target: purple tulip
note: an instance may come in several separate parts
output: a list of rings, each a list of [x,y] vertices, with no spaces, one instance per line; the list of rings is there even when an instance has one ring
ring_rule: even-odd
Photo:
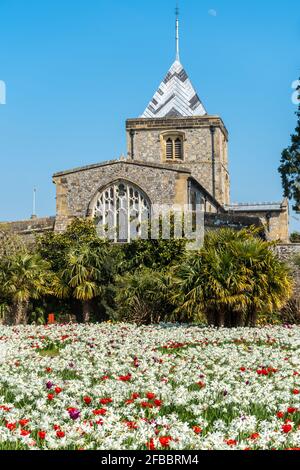
[[[80,417],[80,411],[77,409],[73,409],[69,411],[69,415],[71,419],[75,421],[76,420]]]
[[[46,387],[49,391],[53,386],[54,384],[50,381],[49,380],[46,384]]]

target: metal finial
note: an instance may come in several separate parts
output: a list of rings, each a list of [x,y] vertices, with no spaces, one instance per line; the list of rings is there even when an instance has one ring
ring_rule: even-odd
[[[179,8],[178,3],[177,3],[175,11],[176,19],[176,60],[179,61],[180,61],[179,44]]]

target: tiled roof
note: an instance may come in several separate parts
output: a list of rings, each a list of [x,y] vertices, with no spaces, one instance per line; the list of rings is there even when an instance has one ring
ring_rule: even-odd
[[[207,113],[184,69],[179,60],[176,60],[168,72],[164,80],[160,85],[156,93],[141,117],[144,118],[180,117],[197,116],[205,116]]]

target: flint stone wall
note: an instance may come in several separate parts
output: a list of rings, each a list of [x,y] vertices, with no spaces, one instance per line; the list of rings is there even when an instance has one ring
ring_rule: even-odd
[[[281,260],[287,262],[291,266],[293,274],[295,284],[294,289],[294,296],[300,299],[300,267],[296,266],[294,262],[295,256],[300,255],[300,244],[280,244],[276,246],[276,250]]]
[[[110,161],[110,162],[56,174],[53,178],[57,188],[57,214],[55,230],[59,231],[63,231],[73,217],[87,217],[91,215],[91,203],[97,195],[100,190],[115,181],[120,180],[126,180],[134,184],[147,194],[150,200],[151,204],[174,204],[176,201],[176,190],[178,181],[182,178],[187,179],[190,175],[190,171],[181,167],[167,167],[164,165],[153,165],[139,162],[117,161]]]
[[[0,223],[0,232],[1,228],[6,231],[10,231],[19,235],[23,240],[25,244],[29,246],[35,244],[36,236],[54,230],[55,217],[46,217],[44,218],[38,218],[21,221],[7,222]]]

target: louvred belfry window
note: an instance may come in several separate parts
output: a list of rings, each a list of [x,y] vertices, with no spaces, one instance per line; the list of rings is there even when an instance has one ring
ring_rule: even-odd
[[[169,160],[173,160],[173,142],[171,138],[168,138],[166,142],[166,159]]]
[[[173,135],[171,136],[167,136],[164,138],[165,146],[165,160],[168,161],[181,161],[184,159],[183,150],[183,136]]]
[[[175,159],[182,159],[182,139],[178,137],[175,141]]]

